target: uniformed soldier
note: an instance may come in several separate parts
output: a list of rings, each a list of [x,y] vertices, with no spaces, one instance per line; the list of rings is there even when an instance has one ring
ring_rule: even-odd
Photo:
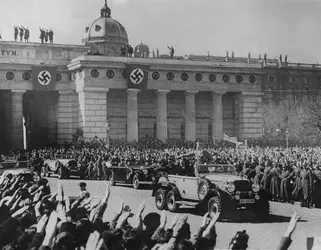
[[[262,187],[267,190],[269,191],[270,189],[271,178],[271,174],[270,172],[272,168],[272,167],[269,161],[266,161],[265,164],[264,172],[261,182]]]
[[[316,208],[321,208],[321,170],[319,165],[316,165],[314,168],[314,175],[313,190],[313,194],[312,201]]]
[[[280,192],[279,187],[280,189],[279,173],[279,169],[276,162],[274,162],[273,165],[272,169],[270,170],[271,178],[270,188],[270,192],[272,199],[272,201],[278,200],[280,196]]]
[[[302,170],[301,166],[296,166],[293,172],[294,172],[294,179],[292,195],[292,200],[291,202],[292,204],[297,200],[301,201],[302,186],[301,175],[301,170]]]
[[[313,186],[312,172],[311,171],[309,168],[308,163],[306,163],[303,165],[303,169],[301,172],[302,185],[303,197],[303,201],[301,204],[302,207],[306,207],[308,208],[310,207],[311,197],[311,193]]]
[[[281,201],[290,202],[291,202],[292,198],[292,189],[291,180],[294,175],[294,172],[291,167],[287,166],[284,166],[281,174],[280,193],[280,197]]]

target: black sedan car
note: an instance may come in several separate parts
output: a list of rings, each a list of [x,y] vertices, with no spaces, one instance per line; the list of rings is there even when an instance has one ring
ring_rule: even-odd
[[[123,166],[125,167],[117,166],[108,166],[107,174],[108,176],[108,180],[110,181],[111,185],[115,185],[117,183],[125,184],[129,184],[133,186],[133,188],[137,189],[141,187],[143,185],[153,185],[153,184],[158,182],[159,177],[164,173],[150,166]]]

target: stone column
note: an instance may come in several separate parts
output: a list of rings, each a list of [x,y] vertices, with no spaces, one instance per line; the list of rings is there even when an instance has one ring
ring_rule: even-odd
[[[157,139],[158,139],[164,142],[166,141],[168,136],[167,133],[167,93],[171,92],[169,91],[171,90],[158,90],[157,93],[157,124],[156,131]]]
[[[224,131],[223,130],[223,108],[222,99],[224,92],[213,92],[212,95],[212,126],[213,140],[215,140],[219,141],[223,140]]]
[[[196,122],[195,113],[196,115],[195,106],[195,94],[199,92],[197,91],[186,91],[185,94],[185,140],[188,141],[195,141],[196,139]]]
[[[12,90],[12,127],[11,131],[12,135],[12,143],[11,148],[14,150],[19,149],[23,149],[23,125],[24,127],[23,120],[23,95],[25,92],[25,90]]]
[[[137,96],[140,91],[141,90],[135,89],[127,89],[127,137],[127,141],[137,141],[138,139],[138,113]]]
[[[107,93],[110,89],[102,88],[92,88],[86,87],[78,91],[79,107],[80,112],[79,113],[79,124],[83,131],[84,139],[87,141],[92,139],[96,136],[99,138],[106,138],[106,133],[107,111]]]
[[[263,129],[262,120],[262,112],[263,108],[262,104],[262,100],[263,92],[243,92],[239,96],[239,133],[238,135],[241,140],[248,139],[253,139],[258,138],[262,136],[262,127]]]

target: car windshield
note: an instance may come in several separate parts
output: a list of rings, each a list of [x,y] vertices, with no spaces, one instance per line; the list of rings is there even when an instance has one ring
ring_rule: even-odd
[[[233,165],[225,164],[213,164],[205,165],[201,164],[203,165],[198,165],[198,173],[201,174],[205,174],[220,173],[231,174],[235,174],[236,170],[234,166]]]

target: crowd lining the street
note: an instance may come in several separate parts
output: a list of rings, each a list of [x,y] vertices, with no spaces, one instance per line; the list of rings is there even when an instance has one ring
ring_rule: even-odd
[[[115,213],[114,219],[108,222],[102,220],[107,207],[111,191],[107,182],[106,193],[103,199],[94,202],[90,194],[86,189],[86,183],[80,183],[80,196],[75,199],[65,196],[63,188],[59,183],[57,192],[52,193],[46,179],[42,178],[36,181],[21,175],[16,176],[4,173],[0,180],[0,246],[4,249],[110,249],[114,250],[149,249],[157,250],[178,249],[215,249],[217,233],[215,229],[215,224],[218,217],[218,213],[205,214],[199,229],[192,239],[187,217],[181,218],[175,217],[171,223],[166,227],[166,212],[143,215],[145,203],[140,205],[135,215],[131,213],[131,209],[122,201],[118,211],[106,211],[110,213]],[[307,207],[316,204],[316,198],[321,196],[317,192],[320,188],[321,172],[319,167],[321,148],[306,148],[296,147],[287,149],[276,147],[260,148],[262,147],[233,148],[223,144],[209,145],[212,143],[203,141],[203,148],[212,155],[211,163],[230,164],[235,166],[237,174],[249,179],[253,183],[257,183],[271,192],[271,200],[290,202],[297,200],[302,201],[301,205]],[[195,162],[195,157],[191,156],[195,151],[195,144],[170,140],[165,144],[157,140],[146,138],[139,142],[128,143],[124,141],[111,141],[108,148],[105,141],[95,138],[93,141],[80,145],[57,149],[49,148],[32,151],[31,164],[37,165],[45,159],[66,158],[77,159],[80,164],[86,167],[89,177],[105,180],[104,169],[109,161],[114,165],[141,165],[166,166],[183,169]],[[227,247],[231,249],[247,249],[249,238],[245,231],[237,232]],[[298,216],[293,214],[286,232],[282,238],[278,249],[287,249],[291,243],[291,236],[296,226]],[[202,163],[209,163],[207,158],[201,156],[197,159]]]
[[[278,147],[271,147],[263,148],[259,147],[237,148],[229,147],[223,144],[210,145],[211,141],[205,141],[201,143],[203,148],[213,156],[210,163],[208,159],[202,159],[203,163],[226,164],[233,165],[238,175],[248,179],[253,183],[258,184],[270,192],[271,200],[276,201],[292,203],[296,201],[301,202],[301,206],[308,207],[315,206],[321,208],[321,172],[320,168],[321,160],[321,147],[310,148],[294,147],[289,149]],[[108,162],[115,166],[149,166],[167,168],[169,172],[174,169],[183,169],[190,168],[195,162],[195,156],[183,157],[182,156],[195,152],[195,144],[187,142],[170,141],[165,144],[157,140],[146,138],[139,142],[128,143],[124,141],[111,141],[109,149],[107,149],[105,141],[96,139],[77,148],[71,147],[57,150],[52,148],[38,150],[32,159],[39,162],[42,159],[50,159],[63,158],[76,159],[82,168],[85,169],[88,179],[95,179],[108,180],[107,171]]]

